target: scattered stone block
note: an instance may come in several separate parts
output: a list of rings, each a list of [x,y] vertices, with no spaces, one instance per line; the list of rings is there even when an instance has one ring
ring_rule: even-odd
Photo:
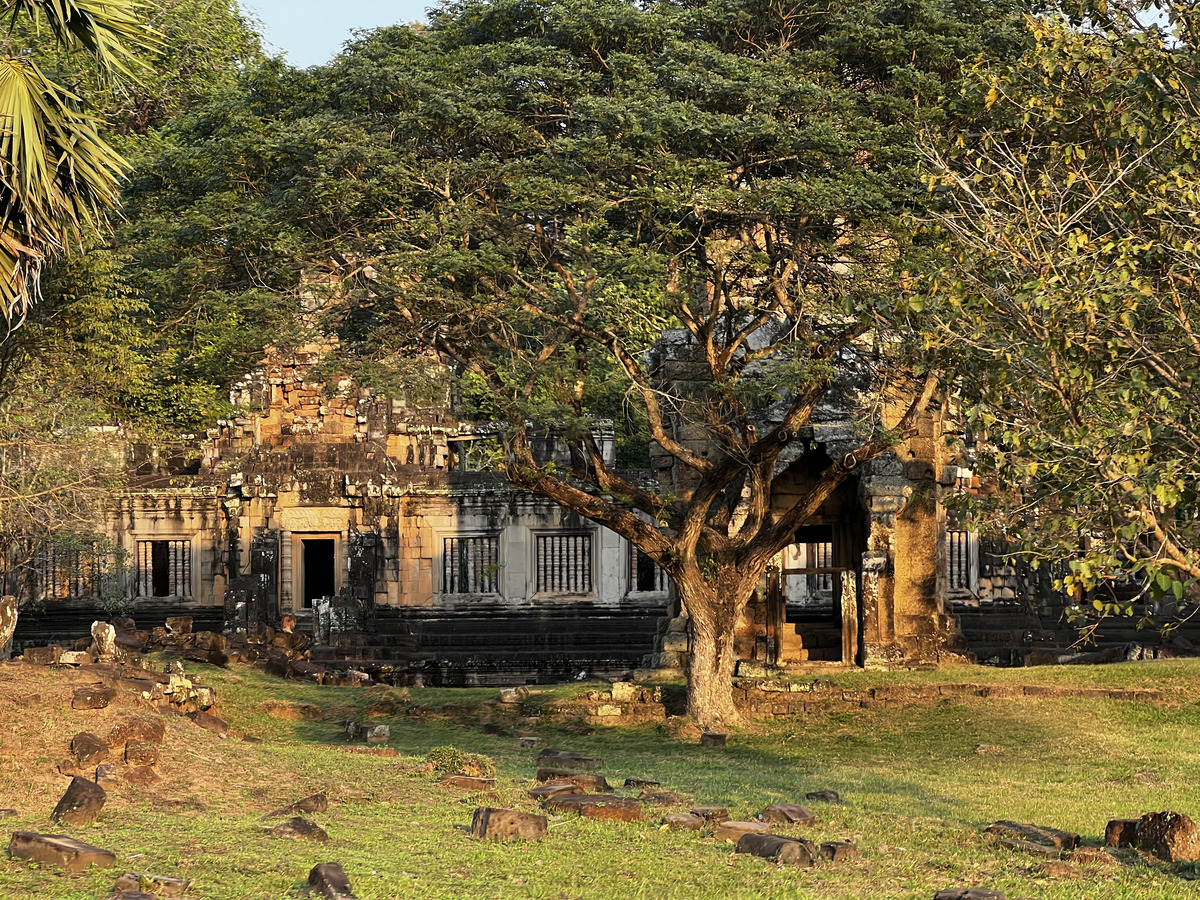
[[[99,684],[82,687],[75,690],[72,699],[72,708],[85,710],[94,709],[104,709],[117,697],[117,691],[113,688],[105,685]]]
[[[559,768],[572,770],[579,769],[595,770],[602,767],[602,758],[588,756],[568,750],[548,748],[541,751],[537,761],[538,767]]]
[[[708,732],[703,732],[700,737],[700,746],[706,748],[725,748],[727,740],[727,735],[718,733]]]
[[[672,830],[699,831],[703,829],[705,822],[703,818],[692,813],[678,813],[674,814],[669,814],[663,817],[663,825]]]
[[[355,900],[348,877],[342,867],[336,861],[317,865],[310,871],[308,881],[310,893],[326,900]]]
[[[477,837],[490,839],[505,840],[516,838],[528,840],[538,840],[548,835],[546,816],[525,813],[510,809],[482,807],[475,811],[472,824],[472,833]]]
[[[679,806],[684,805],[690,802],[690,798],[676,792],[668,791],[655,791],[651,789],[645,789],[639,793],[638,799],[647,804],[663,806]]]
[[[443,787],[453,787],[470,791],[487,792],[493,790],[495,786],[495,779],[457,774],[445,775],[439,782]]]
[[[64,649],[56,645],[51,646],[27,648],[23,651],[22,656],[23,661],[28,664],[46,666],[58,664]]]
[[[10,808],[0,808],[0,819],[15,817],[17,814],[17,810]]]
[[[691,809],[692,814],[700,817],[710,824],[714,824],[730,819],[727,807],[713,806],[702,806]]]
[[[1146,814],[1140,819],[1137,830],[1135,847],[1140,850],[1147,852],[1167,862],[1195,862],[1200,859],[1200,836],[1192,820],[1184,814],[1166,811]]]
[[[1136,844],[1139,819],[1114,819],[1107,823],[1105,835],[1105,842],[1107,846],[1120,847],[1134,846]]]
[[[745,834],[770,834],[770,827],[764,823],[755,821],[726,820],[716,823],[714,830],[714,836],[720,841],[729,841],[736,844]]]
[[[180,636],[192,634],[193,624],[193,617],[168,617],[165,621],[165,627],[167,632],[173,636]]]
[[[275,836],[295,840],[312,840],[325,842],[329,840],[327,832],[317,824],[301,817],[293,817],[275,826],[270,832]]]
[[[62,653],[58,661],[60,665],[73,665],[75,666],[91,664],[94,660],[90,652],[79,650],[70,650]]]
[[[57,824],[83,825],[95,821],[99,816],[106,802],[107,794],[101,786],[91,781],[76,775],[73,779],[51,815],[51,820]]]
[[[224,735],[228,733],[228,724],[222,719],[210,713],[202,711],[195,711],[186,716],[196,725],[219,735]]]
[[[1030,824],[1023,824],[1005,820],[1001,820],[984,828],[985,833],[1018,840],[1053,846],[1060,850],[1072,850],[1079,845],[1080,838],[1078,834]]]
[[[328,808],[328,795],[324,792],[320,792],[304,798],[288,806],[277,809],[264,815],[263,819],[285,816],[292,816],[302,812],[311,813],[325,812]]]
[[[585,790],[572,782],[551,782],[532,789],[527,792],[529,796],[540,801],[552,799],[560,796],[585,794]]]
[[[76,765],[81,768],[98,764],[109,756],[109,747],[103,740],[93,733],[84,731],[75,735],[70,746]]]
[[[1003,839],[997,842],[997,846],[1010,851],[1019,852],[1038,857],[1056,860],[1060,859],[1062,851],[1052,845],[1037,843],[1030,841]]]
[[[116,880],[114,891],[145,891],[157,896],[166,898],[183,897],[192,883],[187,880],[146,873],[126,873]]]
[[[154,766],[159,760],[159,745],[152,743],[132,740],[127,743],[125,751],[125,761],[132,766]]]
[[[94,864],[103,868],[115,865],[116,853],[87,844],[65,835],[48,835],[18,831],[13,834],[8,848],[10,856],[60,868],[72,874],[78,874]]]
[[[95,775],[93,780],[98,784],[111,783],[115,783],[117,779],[117,771],[116,766],[108,764],[102,764],[96,767]]]
[[[792,838],[769,834],[745,833],[738,839],[736,847],[737,852],[774,860],[782,864],[789,864],[804,868],[812,867],[815,863],[816,851],[811,843]]]
[[[366,741],[369,746],[376,746],[387,743],[390,739],[390,726],[383,724],[372,727],[367,733]]]
[[[535,749],[544,745],[546,739],[536,736],[518,736],[518,747],[521,749]]]
[[[831,790],[820,790],[818,791],[808,792],[805,796],[806,800],[835,804],[840,804],[841,800],[839,792]]]
[[[610,793],[612,788],[603,776],[555,769],[538,769],[535,778],[540,782],[568,782],[577,785],[590,793]]]
[[[163,718],[145,716],[129,719],[115,726],[109,733],[107,741],[108,746],[114,750],[123,750],[131,739],[154,744],[161,744],[165,737],[165,723]]]
[[[633,789],[658,787],[662,784],[657,781],[638,778],[625,778],[624,787],[628,789]]]
[[[73,777],[80,774],[76,761],[72,756],[61,760],[57,767],[59,774],[69,777]]]
[[[528,699],[530,693],[527,687],[523,686],[508,688],[504,688],[499,691],[499,702],[506,704],[515,704],[523,702]]]
[[[765,822],[775,824],[810,825],[816,821],[816,816],[802,807],[791,804],[772,804],[764,809],[761,817]]]
[[[857,847],[853,842],[843,841],[827,841],[820,844],[820,855],[830,862],[839,863],[858,857]]]
[[[553,797],[545,803],[546,808],[566,813],[575,812],[583,817],[609,821],[633,822],[642,820],[643,816],[641,805],[638,801],[631,798],[624,798],[609,794],[566,794]]]
[[[91,632],[95,649],[101,660],[112,660],[116,655],[116,630],[113,625],[102,621],[96,621],[92,623]]]

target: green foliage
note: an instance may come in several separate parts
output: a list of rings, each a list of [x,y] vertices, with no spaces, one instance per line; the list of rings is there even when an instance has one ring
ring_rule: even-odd
[[[994,527],[1021,539],[1033,563],[1067,560],[1057,583],[1080,601],[1082,611],[1105,615],[1127,612],[1132,597],[1156,604],[1192,599],[1200,572],[1200,506],[1195,479],[1200,460],[1196,437],[1200,416],[1200,297],[1194,275],[1200,229],[1193,212],[1200,194],[1200,123],[1195,10],[1184,4],[1166,4],[1170,23],[1144,24],[1134,4],[1112,5],[1097,27],[1082,30],[1052,15],[1028,21],[1033,47],[1013,66],[980,66],[962,98],[976,116],[950,153],[931,152],[931,184],[941,205],[937,221],[957,264],[929,282],[924,309],[941,325],[933,334],[962,374],[965,414],[984,441],[974,468],[1001,490],[979,505]]]

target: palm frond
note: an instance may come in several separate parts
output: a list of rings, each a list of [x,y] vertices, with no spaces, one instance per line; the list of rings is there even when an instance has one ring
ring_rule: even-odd
[[[82,48],[93,56],[105,74],[136,78],[133,69],[138,67],[138,52],[157,50],[161,42],[157,33],[138,17],[144,5],[130,0],[0,0],[0,16],[7,16],[11,23],[23,14],[38,22],[44,21],[58,41],[66,48]]]

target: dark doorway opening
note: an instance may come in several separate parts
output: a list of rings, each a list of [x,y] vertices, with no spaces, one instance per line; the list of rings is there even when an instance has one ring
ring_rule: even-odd
[[[151,552],[152,597],[166,597],[171,595],[171,564],[170,541],[153,541]]]
[[[331,539],[312,539],[303,541],[303,606],[311,609],[316,598],[333,596],[335,592],[335,541]]]

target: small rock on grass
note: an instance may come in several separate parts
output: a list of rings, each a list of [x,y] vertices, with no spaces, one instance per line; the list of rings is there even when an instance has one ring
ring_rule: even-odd
[[[562,812],[575,812],[583,817],[609,821],[633,822],[642,820],[643,815],[640,803],[632,798],[624,798],[609,794],[573,794],[557,796],[547,801],[545,805],[549,809]]]
[[[818,791],[808,792],[805,796],[806,800],[835,804],[840,804],[841,800],[839,792],[831,790],[820,790]]]
[[[72,699],[72,709],[81,710],[105,709],[116,697],[117,693],[114,688],[103,685],[93,685],[79,688],[74,693]]]
[[[475,811],[472,824],[472,833],[477,837],[490,839],[505,840],[516,838],[534,840],[547,836],[547,820],[545,816],[529,814],[510,809],[481,807]]]
[[[1071,850],[1079,845],[1080,838],[1078,834],[1030,824],[1023,824],[1005,820],[1000,820],[984,828],[985,833],[1014,839],[1020,841],[1026,841],[1055,847],[1061,850]]]
[[[228,725],[225,721],[210,713],[202,711],[197,711],[188,714],[187,716],[192,722],[200,727],[219,735],[224,735],[228,733]]]
[[[810,825],[816,821],[816,817],[810,812],[802,807],[792,804],[772,804],[763,810],[762,817],[763,821],[776,824]]]
[[[1082,866],[1093,866],[1110,870],[1120,867],[1121,861],[1111,853],[1099,848],[1087,847],[1081,847],[1073,851],[1067,858],[1069,862]]]
[[[1139,820],[1135,819],[1114,819],[1107,823],[1105,835],[1105,842],[1107,846],[1120,847],[1132,846],[1136,843]]]
[[[736,847],[737,852],[774,860],[782,864],[789,864],[804,868],[812,867],[815,863],[816,849],[810,842],[794,838],[769,834],[745,833],[738,839]]]
[[[566,770],[544,768],[538,769],[535,777],[538,782],[567,782],[575,784],[591,793],[609,793],[612,789],[604,776],[587,773],[579,773]]]
[[[716,823],[730,819],[727,807],[713,806],[700,806],[692,809],[691,813],[705,820],[710,823]]]
[[[109,746],[99,736],[87,731],[75,734],[70,746],[76,765],[81,768],[100,763],[109,756]]]
[[[1200,833],[1193,822],[1187,815],[1174,812],[1160,812],[1145,814],[1139,821],[1135,846],[1140,850],[1150,853],[1167,862],[1195,862],[1200,860]]]
[[[703,829],[705,821],[702,817],[689,813],[679,813],[675,814],[669,814],[663,817],[663,825],[673,830],[699,831]]]
[[[8,848],[10,856],[60,868],[72,874],[78,874],[93,864],[103,867],[113,866],[117,856],[111,851],[96,847],[64,835],[46,835],[29,832],[14,832]]]
[[[58,824],[81,825],[91,823],[99,817],[107,799],[107,795],[104,789],[96,783],[81,777],[75,776],[52,813],[51,820]]]
[[[529,790],[527,795],[538,800],[548,800],[567,795],[580,795],[585,793],[584,789],[573,783],[567,782],[552,782]]]
[[[625,779],[624,787],[629,789],[660,787],[660,782],[657,781],[631,777]]]
[[[275,836],[295,840],[305,840],[328,841],[329,837],[326,831],[314,822],[300,817],[293,817],[275,826],[270,832]]]
[[[820,854],[828,861],[838,863],[857,857],[858,853],[857,847],[853,842],[843,841],[828,841],[820,844]]]
[[[457,774],[450,774],[442,777],[439,783],[444,787],[452,787],[467,791],[490,792],[495,788],[495,779]]]
[[[295,815],[301,812],[314,813],[325,812],[328,808],[328,795],[324,792],[319,792],[297,801],[291,805],[274,810],[264,815],[263,819]]]
[[[147,891],[164,898],[183,897],[191,883],[187,880],[146,873],[126,873],[116,880],[113,891]]]
[[[746,834],[770,834],[770,827],[762,822],[752,821],[725,820],[716,824],[713,835],[720,841],[730,841],[736,843]]]
[[[727,735],[719,733],[705,732],[700,735],[700,746],[706,748],[724,748],[727,744]]]
[[[308,880],[309,890],[312,895],[329,900],[354,900],[352,889],[347,875],[341,865],[335,862],[330,862],[317,865],[310,871]]]
[[[939,890],[934,896],[933,900],[1007,900],[1006,896],[1002,891],[981,887],[973,887],[971,888],[954,888]]]

